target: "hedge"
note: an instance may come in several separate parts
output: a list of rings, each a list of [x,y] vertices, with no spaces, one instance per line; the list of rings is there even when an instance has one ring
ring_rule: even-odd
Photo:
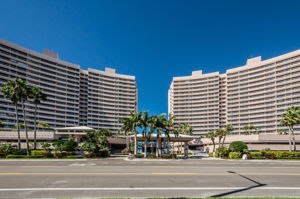
[[[162,153],[161,158],[166,159],[171,159],[173,157],[172,154],[163,154]]]
[[[148,153],[147,158],[153,159],[157,158],[155,154],[149,154]]]
[[[134,157],[137,158],[143,158],[144,156],[144,154],[135,154]]]
[[[241,153],[239,152],[230,152],[229,154],[229,158],[232,159],[239,159],[241,157]]]
[[[79,159],[83,158],[83,156],[75,155],[71,155],[66,157],[68,158],[66,159]]]
[[[45,157],[41,155],[33,155],[29,156],[25,155],[7,155],[6,158],[41,158]]]
[[[250,152],[250,155],[249,155],[251,159],[265,159],[265,157],[262,152]]]

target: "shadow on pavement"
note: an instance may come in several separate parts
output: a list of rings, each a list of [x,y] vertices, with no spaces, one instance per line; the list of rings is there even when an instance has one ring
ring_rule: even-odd
[[[266,184],[263,184],[254,180],[250,178],[237,173],[232,171],[227,171],[228,173],[232,173],[237,175],[254,183],[256,184],[252,186],[251,186],[236,190],[223,193],[210,196],[211,197],[220,197],[227,196],[232,194],[237,193],[248,190],[253,189],[259,187],[266,186]]]

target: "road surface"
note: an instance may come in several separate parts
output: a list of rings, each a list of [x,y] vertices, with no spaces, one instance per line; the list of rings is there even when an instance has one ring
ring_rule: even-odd
[[[79,197],[88,198],[111,197],[195,197],[222,196],[226,197],[241,196],[300,196],[300,161],[258,161],[191,159],[187,160],[126,160],[119,158],[112,158],[111,159],[83,160],[0,160],[0,198],[74,198]]]

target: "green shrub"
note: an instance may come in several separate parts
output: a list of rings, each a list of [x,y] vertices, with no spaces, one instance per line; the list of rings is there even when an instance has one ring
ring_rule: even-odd
[[[239,159],[241,157],[241,153],[239,152],[230,152],[229,154],[229,158],[232,159]]]
[[[66,156],[66,152],[62,152],[56,151],[54,154],[55,157],[58,158],[62,158]]]
[[[223,146],[223,147],[218,148],[215,153],[216,155],[216,157],[228,157],[229,153],[230,152],[228,148]]]
[[[71,156],[67,156],[67,159],[80,159],[84,157],[77,155],[71,155],[73,156],[69,155]]]
[[[28,156],[24,155],[7,155],[6,158],[25,158]]]
[[[44,153],[48,152],[47,151],[43,150],[32,150],[31,153],[31,155],[35,156],[36,155],[42,155],[43,157]]]
[[[149,154],[148,153],[147,158],[153,159],[157,158],[155,154]]]
[[[209,157],[213,157],[213,152],[210,152],[209,155]]]
[[[113,155],[129,155],[129,153],[113,153]]]
[[[42,155],[33,155],[29,156],[25,156],[25,158],[44,158],[44,156]]]
[[[242,152],[247,149],[248,149],[248,147],[244,142],[240,141],[235,141],[231,143],[229,147],[229,150],[233,152]]]
[[[135,154],[134,157],[137,158],[143,158],[144,156],[144,154]]]
[[[250,158],[253,159],[265,159],[265,158],[262,152],[250,152]]]
[[[102,157],[109,157],[110,155],[110,149],[107,147],[101,147],[99,151],[99,156]]]
[[[172,158],[172,154],[162,154],[161,157],[163,159],[171,159]]]
[[[274,151],[266,151],[264,154],[265,158],[268,159],[276,159],[276,156]]]
[[[14,155],[27,155],[27,150],[25,149],[19,149],[21,150],[17,150],[12,153]]]
[[[67,141],[66,140],[63,144],[62,149],[64,151],[74,151],[78,144],[75,142],[71,140]]]
[[[12,154],[17,151],[15,147],[13,145],[9,144],[4,144],[0,145],[0,153],[4,154],[2,155],[5,156],[11,154]]]
[[[52,150],[51,145],[52,144],[46,142],[41,144],[42,149],[44,149],[46,151],[50,152]]]

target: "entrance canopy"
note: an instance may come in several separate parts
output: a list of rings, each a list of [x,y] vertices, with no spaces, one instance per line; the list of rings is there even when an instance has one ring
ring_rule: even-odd
[[[94,129],[89,127],[83,126],[79,126],[77,127],[73,127],[57,128],[53,129],[55,130],[55,134],[62,135],[86,135],[86,133],[92,131],[96,129]]]
[[[170,142],[188,142],[193,140],[199,138],[199,136],[193,136],[180,134],[176,136],[173,134],[171,134],[170,137]],[[157,139],[157,134],[152,134],[150,138],[149,137],[148,141],[156,141]],[[144,141],[144,138],[142,134],[138,134],[137,137],[137,141]],[[160,139],[169,139],[167,138],[169,137],[164,134],[159,136]],[[134,135],[131,135],[131,138],[134,138]]]

